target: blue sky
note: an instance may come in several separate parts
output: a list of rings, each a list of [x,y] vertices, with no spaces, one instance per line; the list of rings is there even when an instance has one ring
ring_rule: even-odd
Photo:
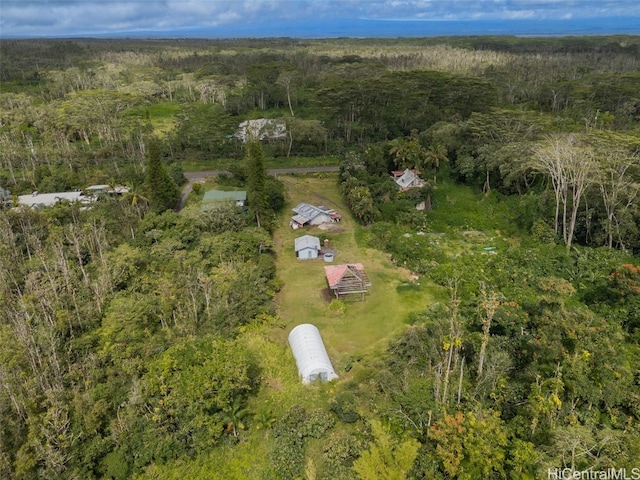
[[[433,25],[436,21],[446,26],[457,24],[461,21],[466,25],[476,25],[481,33],[492,22],[519,26],[552,24],[565,25],[606,25],[607,30],[601,33],[640,33],[640,0],[0,0],[0,37],[81,36],[116,36],[125,34],[146,35],[201,35],[204,31],[209,36],[358,36],[374,36],[379,29],[381,36],[402,36],[402,31],[420,33],[422,25]],[[472,28],[470,33],[480,33]]]

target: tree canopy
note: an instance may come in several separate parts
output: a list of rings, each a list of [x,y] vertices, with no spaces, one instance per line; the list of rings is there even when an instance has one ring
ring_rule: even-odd
[[[638,94],[640,38],[633,36],[529,38],[484,36],[451,38],[164,40],[102,39],[0,40],[0,477],[9,479],[146,478],[329,479],[528,479],[541,477],[554,468],[582,472],[635,467],[640,454],[640,346],[640,98]],[[329,301],[321,263],[295,259],[289,209],[302,201],[340,210],[343,221],[307,231],[329,241],[340,262],[364,262],[373,281],[363,302]],[[318,324],[340,379],[331,383],[300,384],[285,333],[301,321]],[[203,211],[199,201],[207,188],[246,190],[248,207],[225,204]],[[85,202],[60,201],[44,209],[19,206],[21,195],[82,190]],[[240,123],[263,118],[285,127],[282,134],[249,139],[239,134]],[[340,171],[270,175],[268,170],[329,165]],[[407,168],[421,181],[401,188],[392,177]],[[193,172],[184,194],[194,185],[183,209],[177,205],[185,172]],[[105,193],[91,195],[90,185],[100,185]]]

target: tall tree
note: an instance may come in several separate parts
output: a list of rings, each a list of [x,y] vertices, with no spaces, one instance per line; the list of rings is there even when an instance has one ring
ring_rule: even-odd
[[[537,171],[548,175],[551,179],[555,196],[555,209],[554,228],[557,234],[560,227],[560,213],[562,216],[562,230],[563,240],[568,250],[571,246],[573,239],[578,211],[583,195],[590,185],[595,181],[596,165],[594,150],[583,143],[574,134],[549,137],[536,148],[533,169]]]
[[[478,362],[478,367],[477,372],[479,377],[482,375],[484,362],[485,360],[487,347],[490,337],[491,324],[496,311],[500,304],[499,296],[492,290],[487,291],[487,288],[484,282],[481,282],[480,287],[481,299],[480,304],[481,312],[482,330],[483,332]]]
[[[621,220],[625,211],[631,207],[640,194],[640,148],[636,141],[621,136],[608,133],[606,139],[597,145],[599,166],[597,180],[598,185],[601,195],[606,216],[605,224],[606,244],[609,248],[613,247],[615,234],[620,247],[624,247],[624,235]]]
[[[437,143],[439,144],[433,144],[426,150],[421,167],[426,170],[428,169],[433,172],[433,177],[434,185],[436,182],[436,176],[440,168],[441,164],[448,161],[448,155],[447,148],[443,144]]]
[[[449,334],[444,339],[443,349],[447,351],[446,367],[444,373],[444,379],[442,383],[442,394],[441,401],[445,406],[448,402],[448,389],[450,382],[450,378],[452,371],[456,370],[460,349],[462,345],[462,339],[461,328],[459,318],[459,312],[460,300],[458,296],[458,291],[459,279],[456,277],[449,280],[450,299],[449,322]],[[437,384],[436,389],[436,394],[439,393],[440,388]],[[462,368],[460,375],[463,375]]]
[[[287,156],[290,156],[294,141],[295,141],[298,149],[306,147],[317,151],[326,150],[327,130],[319,120],[306,120],[292,117],[287,120],[288,145],[287,150]]]
[[[368,480],[384,479],[389,480],[401,480],[405,479],[417,455],[419,444],[414,438],[400,442],[394,441],[390,433],[385,430],[380,422],[372,419],[371,426],[374,439],[369,450],[365,451],[354,463],[353,469],[359,479]]]
[[[291,118],[295,116],[294,111],[292,106],[291,91],[292,84],[297,75],[297,71],[289,69],[280,73],[277,83],[285,88],[287,99],[287,103],[291,114]]]
[[[248,198],[250,209],[254,216],[260,228],[266,219],[268,208],[268,204],[266,192],[266,172],[264,164],[264,155],[262,145],[257,141],[252,141],[247,144],[246,151],[245,161],[247,176]]]
[[[265,110],[270,106],[278,101],[275,97],[276,90],[275,86],[279,76],[282,65],[275,62],[268,62],[264,63],[252,63],[247,69],[246,77],[247,81],[247,90],[252,100],[252,103],[261,110]]]
[[[147,158],[145,178],[145,184],[146,196],[149,200],[150,206],[153,211],[160,212],[172,208],[176,205],[179,197],[179,192],[175,183],[166,171],[162,163],[161,158],[160,146],[155,139],[150,144],[147,153]]]

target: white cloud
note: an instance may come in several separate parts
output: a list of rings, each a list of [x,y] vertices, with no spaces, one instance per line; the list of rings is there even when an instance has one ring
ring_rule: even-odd
[[[247,28],[257,24],[276,25],[294,20],[300,23],[357,19],[464,20],[497,20],[501,19],[524,20],[539,20],[613,17],[640,18],[640,1],[636,0],[25,0],[0,0],[0,36],[60,35],[117,33],[121,31],[165,31],[236,25]]]

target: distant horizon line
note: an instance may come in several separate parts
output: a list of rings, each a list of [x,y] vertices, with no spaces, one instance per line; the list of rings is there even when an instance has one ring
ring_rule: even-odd
[[[210,27],[182,27],[167,30],[152,28],[97,32],[79,32],[38,34],[30,33],[0,35],[0,40],[7,39],[17,40],[28,39],[71,39],[86,38],[107,39],[128,38],[171,39],[184,38],[219,39],[264,38],[330,39],[341,38],[410,38],[452,36],[502,36],[535,37],[592,36],[626,35],[635,36],[640,35],[640,18],[630,17],[607,17],[603,18],[566,18],[545,20],[539,19],[502,19],[498,20],[476,19],[457,20],[453,19],[373,19],[369,18],[347,19],[337,19],[330,22],[318,23],[311,21],[265,23],[242,25],[230,25]]]

